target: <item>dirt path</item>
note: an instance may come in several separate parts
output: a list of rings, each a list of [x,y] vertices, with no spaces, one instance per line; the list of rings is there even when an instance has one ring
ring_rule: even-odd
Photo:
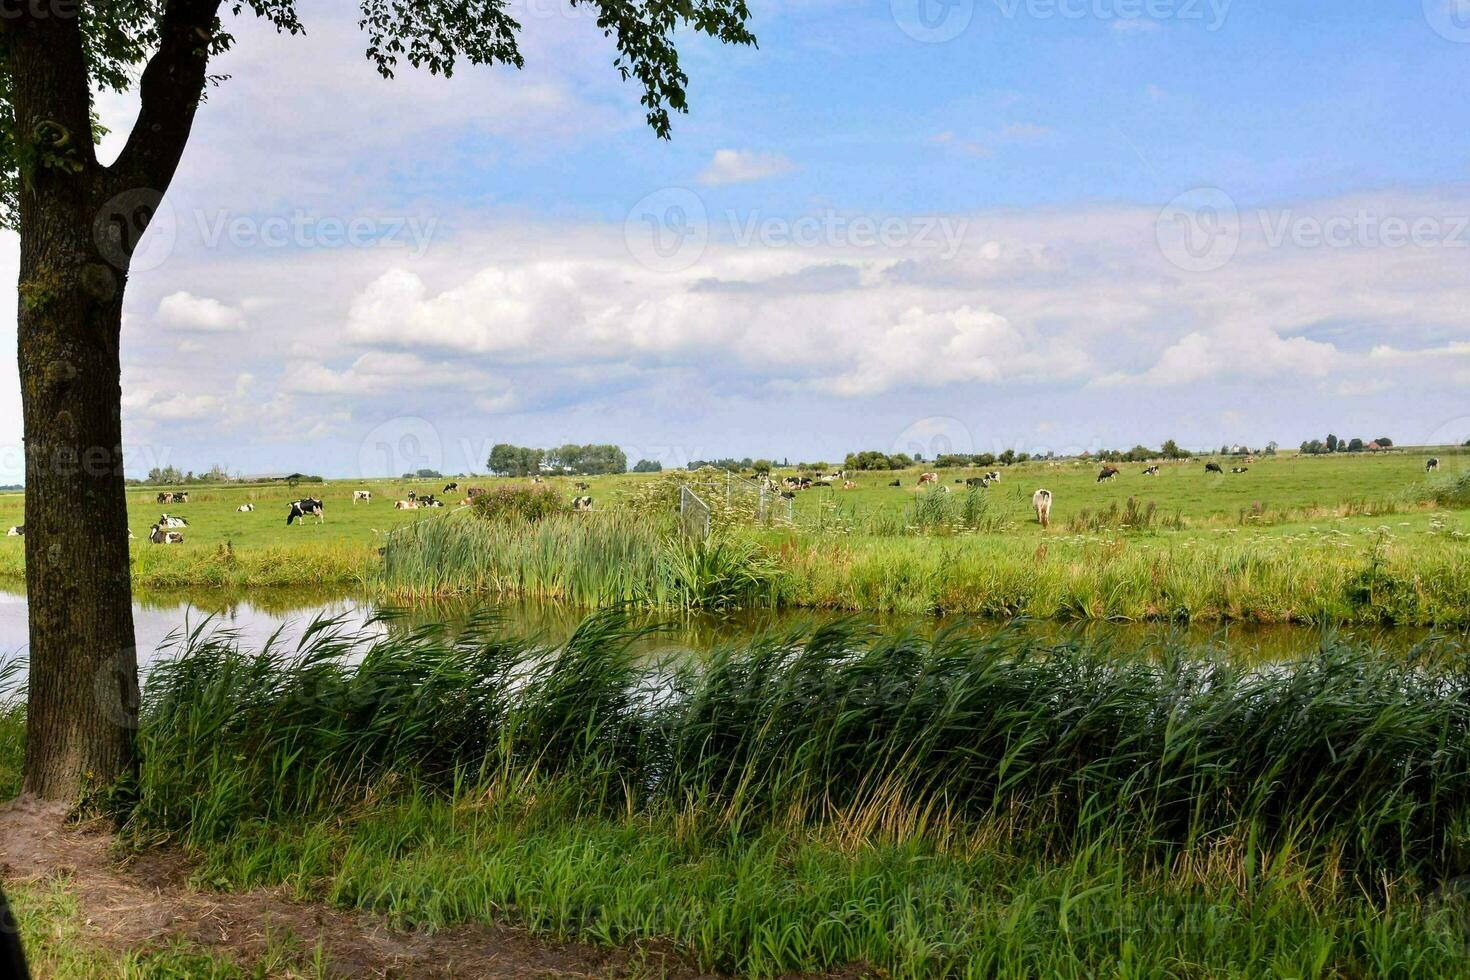
[[[124,950],[160,943],[178,937],[246,964],[258,961],[267,950],[267,937],[293,936],[308,950],[321,943],[333,973],[353,977],[459,977],[474,978],[671,976],[692,978],[700,976],[679,961],[656,952],[641,955],[575,944],[557,944],[505,926],[460,926],[430,934],[391,929],[380,916],[297,902],[274,888],[233,894],[202,891],[187,885],[188,867],[175,855],[164,852],[147,853],[123,865],[111,848],[112,836],[102,824],[65,825],[64,807],[22,798],[0,806],[0,880],[42,882],[62,877],[81,908],[88,939],[105,948]]]

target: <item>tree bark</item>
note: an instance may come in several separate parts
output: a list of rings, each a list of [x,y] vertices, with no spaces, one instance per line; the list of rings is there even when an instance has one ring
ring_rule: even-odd
[[[98,236],[99,203],[109,200],[106,172],[98,167],[93,150],[87,73],[76,19],[51,17],[17,22],[11,32],[11,70],[17,137],[25,152],[19,201],[20,257],[18,347],[26,455],[25,551],[29,614],[30,662],[24,790],[49,798],[78,800],[129,775],[135,767],[137,684],[121,442],[119,341],[126,264],[106,261],[107,236]]]
[[[39,5],[27,5],[5,25],[21,182],[19,197],[20,264],[18,346],[26,452],[26,572],[30,626],[30,673],[24,789],[41,797],[77,801],[135,775],[138,688],[121,431],[120,333],[123,297],[133,252],[175,174],[203,91],[220,0],[164,0],[158,22],[158,49],[139,79],[140,113],[126,146],[111,168],[97,165],[91,128],[90,81],[79,21]]]

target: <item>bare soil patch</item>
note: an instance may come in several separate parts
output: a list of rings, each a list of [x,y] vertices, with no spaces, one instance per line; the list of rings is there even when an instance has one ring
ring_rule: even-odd
[[[703,976],[678,958],[654,947],[626,950],[554,942],[508,926],[468,925],[428,933],[391,928],[380,915],[299,902],[274,888],[232,893],[206,891],[189,886],[189,864],[176,852],[161,848],[124,860],[114,849],[111,831],[103,822],[68,823],[64,806],[23,797],[0,806],[0,880],[46,882],[62,878],[82,910],[87,938],[100,947],[125,951],[181,939],[246,964],[260,961],[271,942],[289,936],[307,951],[320,944],[332,974],[348,977],[563,978],[653,976],[696,978]]]

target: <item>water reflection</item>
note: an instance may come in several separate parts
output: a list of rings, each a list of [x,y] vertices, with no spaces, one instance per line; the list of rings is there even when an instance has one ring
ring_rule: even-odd
[[[142,592],[135,597],[135,625],[140,662],[147,664],[171,636],[206,622],[234,631],[246,648],[259,647],[275,634],[292,644],[317,616],[336,616],[353,627],[363,627],[380,612],[373,603],[340,592],[292,588],[233,592],[221,590]],[[1203,649],[1227,647],[1237,654],[1264,662],[1306,653],[1320,644],[1324,632],[1310,627],[1245,625],[1180,627],[1164,624],[1030,622],[1012,626],[1051,640],[1071,639],[1110,643],[1121,649],[1148,648],[1172,641]],[[649,653],[706,650],[764,632],[793,629],[839,618],[853,619],[883,630],[911,629],[923,633],[956,625],[987,632],[1008,628],[1000,622],[851,614],[812,610],[788,611],[760,610],[725,614],[639,613],[639,622],[666,627],[641,645]],[[492,607],[518,631],[558,640],[570,635],[587,611],[546,603],[510,603]],[[459,623],[488,608],[482,601],[447,601],[420,604],[397,611],[393,623],[375,628],[409,628],[430,623]],[[26,611],[23,594],[0,589],[0,659],[26,653]],[[1424,628],[1378,627],[1338,630],[1341,635],[1374,643],[1392,652],[1402,652],[1437,634]],[[1464,643],[1465,633],[1452,639]]]

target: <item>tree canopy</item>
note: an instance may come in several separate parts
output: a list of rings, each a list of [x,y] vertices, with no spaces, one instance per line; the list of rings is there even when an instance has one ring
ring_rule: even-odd
[[[224,28],[219,15],[252,13],[285,34],[305,33],[293,0],[55,0],[45,5],[52,20],[74,20],[79,34],[71,51],[57,51],[57,60],[75,62],[76,97],[90,101],[90,92],[139,89],[142,110],[122,153],[107,172],[123,188],[151,187],[161,190],[171,177],[204,85],[224,80],[207,74],[208,60],[231,48],[235,40]],[[684,26],[729,44],[754,44],[746,0],[565,0],[570,6],[596,8],[595,26],[616,43],[613,68],[623,79],[637,81],[649,126],[661,139],[670,136],[671,113],[687,112],[687,76],[681,67],[674,32]],[[524,66],[517,35],[521,28],[503,0],[361,0],[359,25],[365,36],[365,55],[383,76],[391,79],[403,64],[449,77],[461,64]],[[0,26],[0,223],[15,226],[17,195],[39,166],[82,174],[98,168],[92,148],[99,134],[93,113],[91,133],[76,132],[62,119],[43,119],[18,132],[15,98],[17,82],[12,54],[17,31],[33,29],[43,19],[6,16]]]

